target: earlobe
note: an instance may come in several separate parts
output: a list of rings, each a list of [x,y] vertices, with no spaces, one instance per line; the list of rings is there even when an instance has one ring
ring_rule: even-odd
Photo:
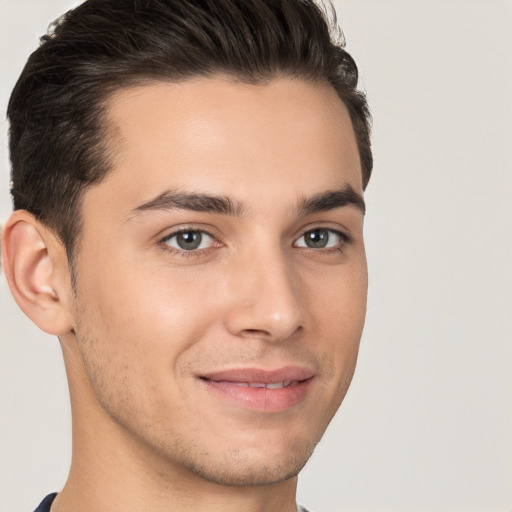
[[[67,283],[71,282],[66,275],[64,280],[62,273],[69,274],[65,249],[57,240],[54,234],[37,220],[33,215],[23,209],[14,212],[2,230],[2,266],[13,296],[20,307],[29,318],[44,331],[51,334],[60,335],[70,331],[72,327],[68,311],[70,295]]]

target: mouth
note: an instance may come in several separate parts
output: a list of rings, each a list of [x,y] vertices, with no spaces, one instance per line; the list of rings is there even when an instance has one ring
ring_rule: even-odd
[[[227,384],[229,383],[236,386],[245,387],[257,388],[276,389],[280,389],[286,387],[288,387],[293,384],[297,384],[300,382],[295,380],[293,381],[286,381],[273,383],[255,382],[248,382],[226,381],[212,381],[218,384],[222,383]]]
[[[255,368],[231,369],[198,376],[205,388],[223,401],[233,406],[265,413],[285,411],[298,405],[306,399],[315,374],[309,369],[301,367],[287,367],[273,370],[267,370]]]

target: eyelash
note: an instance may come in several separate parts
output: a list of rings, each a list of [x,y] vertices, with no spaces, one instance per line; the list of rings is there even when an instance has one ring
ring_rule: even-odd
[[[213,234],[204,229],[192,228],[182,228],[167,235],[159,241],[159,243],[163,250],[174,255],[180,256],[184,258],[198,257],[203,256],[211,251],[211,250],[216,248],[214,244],[223,245],[218,242]],[[182,250],[169,246],[166,242],[184,233],[199,233],[202,235],[206,235],[213,240],[212,246],[204,249]]]
[[[324,231],[329,233],[330,235],[333,234],[340,238],[340,247],[318,248],[299,246],[310,251],[318,253],[320,252],[324,254],[335,253],[343,253],[346,245],[347,245],[353,242],[352,237],[348,234],[338,230],[332,228],[319,226],[321,227],[315,227],[307,230],[294,242],[294,246],[296,246],[295,244],[309,233],[316,231]]]
[[[214,235],[205,229],[187,228],[182,228],[167,235],[158,242],[164,251],[184,258],[199,257],[204,256],[213,250],[223,245],[215,239]],[[338,230],[326,227],[317,227],[305,230],[301,236],[294,241],[293,246],[305,249],[312,252],[319,253],[343,253],[345,246],[353,242],[353,238],[348,234]],[[188,250],[175,248],[168,245],[169,240],[185,233],[198,233],[210,237],[213,241],[212,246],[202,249],[194,249]],[[295,244],[302,238],[313,231],[324,231],[337,236],[341,239],[341,246],[329,248],[318,248],[299,246]]]

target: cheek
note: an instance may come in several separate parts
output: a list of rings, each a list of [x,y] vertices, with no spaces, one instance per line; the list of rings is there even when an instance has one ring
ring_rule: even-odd
[[[367,292],[368,287],[366,262],[362,258],[357,262],[344,268],[340,268],[340,272],[330,274],[318,285],[313,288],[314,298],[312,302],[316,305],[317,315],[328,328],[339,331],[339,335],[346,334],[341,338],[347,338],[347,341],[354,337],[361,334],[366,314]]]
[[[201,334],[217,315],[213,291],[204,281],[187,279],[184,275],[165,267],[145,267],[121,258],[109,258],[109,261],[116,261],[116,265],[91,266],[89,272],[83,273],[78,283],[79,300],[82,318],[87,318],[87,326],[82,326],[100,345],[99,350],[110,353],[111,358],[121,360],[124,365],[131,361],[136,366],[155,364],[159,367],[172,365],[176,358],[199,338]]]
[[[317,338],[318,350],[323,352],[329,372],[327,377],[337,382],[338,392],[344,394],[347,388],[355,368],[360,340],[365,322],[367,293],[367,275],[365,263],[362,259],[360,264],[342,270],[338,275],[334,275],[321,287],[315,287],[314,297],[311,302],[315,305],[315,312],[313,316],[315,323],[314,331],[319,334]]]
[[[157,411],[169,411],[175,414],[178,408],[176,398],[183,390],[178,369],[184,366],[191,348],[202,338],[217,316],[213,303],[208,306],[196,284],[181,279],[167,270],[145,272],[140,268],[134,273],[133,267],[120,264],[116,267],[106,268],[92,272],[78,283],[77,315],[78,321],[76,336],[85,367],[86,374],[99,403],[115,417],[127,421],[134,410],[144,411],[137,416],[150,418]]]

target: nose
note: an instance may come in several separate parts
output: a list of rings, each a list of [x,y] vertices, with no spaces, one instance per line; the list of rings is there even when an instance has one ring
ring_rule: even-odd
[[[282,341],[288,339],[295,333],[303,328],[304,318],[303,296],[300,290],[301,286],[299,275],[293,270],[293,265],[282,256],[278,254],[261,256],[254,254],[248,256],[245,261],[231,268],[230,277],[230,305],[226,313],[225,320],[226,327],[231,334],[244,338],[255,338],[271,341]]]

